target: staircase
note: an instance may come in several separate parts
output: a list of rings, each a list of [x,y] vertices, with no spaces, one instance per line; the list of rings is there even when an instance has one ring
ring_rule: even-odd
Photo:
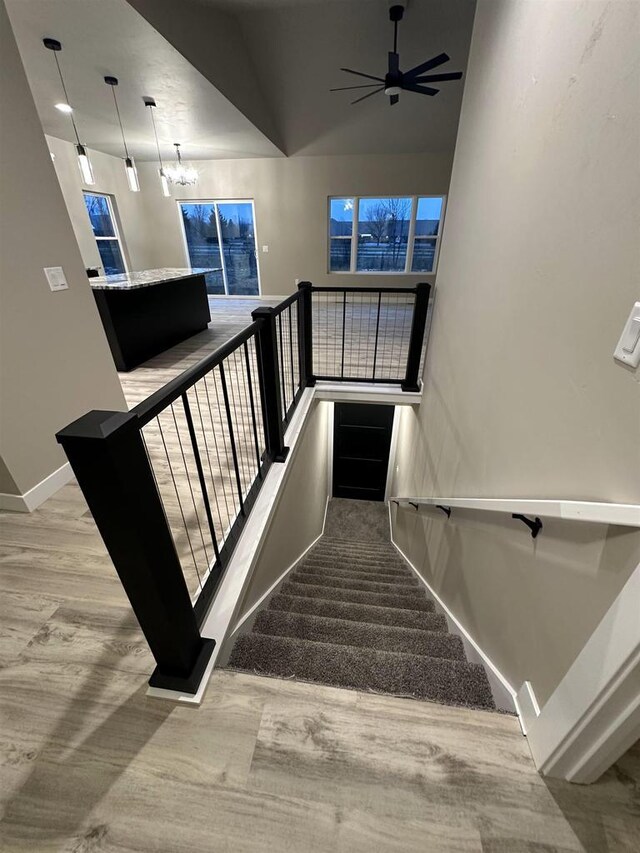
[[[340,513],[333,512],[334,524],[326,526],[328,531],[291,574],[254,623],[251,632],[236,639],[227,667],[257,673],[477,708],[495,709],[492,694],[483,666],[467,662],[461,638],[448,633],[445,617],[436,613],[420,582],[388,541],[378,541],[364,521],[367,501],[331,501],[340,510],[346,503],[350,512],[359,514],[358,524],[347,539],[332,535],[345,529],[335,522]]]

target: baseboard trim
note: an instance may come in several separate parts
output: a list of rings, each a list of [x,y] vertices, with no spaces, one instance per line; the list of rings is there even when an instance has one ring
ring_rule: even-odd
[[[582,784],[589,784],[595,781],[637,740],[640,729],[640,621],[638,617],[638,603],[640,599],[640,565],[638,565],[562,679],[529,727],[528,741],[536,766],[542,775]]]
[[[535,695],[531,682],[525,681],[517,694],[515,700],[522,729],[525,736],[530,730],[532,725],[540,714],[540,708]]]
[[[510,697],[514,708],[520,720],[520,711],[517,701],[517,692],[464,626],[420,573],[395,541],[393,537],[393,528],[391,522],[391,508],[389,504],[390,538],[393,545],[428,591],[429,595],[437,602],[459,633],[475,651],[484,664],[488,668]]]
[[[301,562],[309,551],[314,547],[324,534],[329,501],[331,496],[328,496],[326,502],[322,529],[320,533],[296,559],[289,566],[241,618],[230,633],[229,638],[233,637],[242,627],[257,611],[261,609],[274,592],[282,583],[290,572]]]
[[[20,495],[16,495],[5,493],[0,493],[0,510],[5,510],[17,512],[32,512],[65,485],[73,479],[73,472],[69,463],[65,463],[25,493]]]

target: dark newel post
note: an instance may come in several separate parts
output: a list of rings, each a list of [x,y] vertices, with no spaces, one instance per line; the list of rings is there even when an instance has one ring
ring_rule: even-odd
[[[420,363],[426,325],[430,291],[430,284],[424,282],[416,284],[416,292],[408,352],[405,378],[401,385],[402,391],[419,391],[420,387],[418,382]]]
[[[149,683],[155,686],[195,694],[216,642],[201,637],[179,560],[139,429],[137,417],[131,413],[92,411],[57,433],[57,440],[63,447],[157,664]]]
[[[308,282],[300,282],[298,286],[300,297],[298,304],[298,330],[300,373],[300,381],[301,387],[315,386],[316,381],[313,375],[313,365],[312,316],[312,284]]]
[[[277,339],[274,308],[264,306],[252,311],[252,319],[261,323],[256,335],[258,357],[259,381],[267,455],[271,461],[283,463],[290,449],[284,445],[284,437]]]

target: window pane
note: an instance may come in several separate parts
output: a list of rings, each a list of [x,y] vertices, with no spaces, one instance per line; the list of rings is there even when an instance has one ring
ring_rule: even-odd
[[[411,215],[411,199],[404,197],[361,199],[359,205],[357,271],[398,271],[403,272],[405,268],[409,223]]]
[[[180,205],[182,214],[189,257],[191,266],[199,268],[209,267],[215,270],[205,276],[208,294],[221,294],[225,293],[215,214],[215,208],[213,203],[185,203]]]
[[[330,272],[350,271],[351,255],[351,238],[332,238],[330,250]]]
[[[218,210],[229,294],[259,295],[253,212],[252,204],[246,203],[219,203]]]
[[[332,198],[330,201],[330,237],[351,237],[353,225],[354,198]]]
[[[419,198],[417,207],[416,226],[415,233],[416,237],[433,236],[437,235],[439,230],[443,200],[441,197],[431,197],[429,198]]]
[[[435,252],[436,246],[436,239],[426,238],[423,238],[414,240],[414,247],[412,265],[412,272],[432,272],[434,267]]]
[[[114,239],[110,240],[96,240],[105,275],[111,275],[125,272],[125,268],[122,255],[117,240]]]
[[[85,205],[90,219],[95,237],[115,237],[115,232],[110,212],[107,197],[85,193],[84,195]]]

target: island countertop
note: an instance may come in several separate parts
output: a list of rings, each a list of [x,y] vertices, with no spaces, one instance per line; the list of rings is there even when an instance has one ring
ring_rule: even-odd
[[[88,280],[93,290],[130,290],[148,287],[171,281],[175,281],[198,275],[219,271],[218,268],[161,268],[134,272],[93,277]]]

